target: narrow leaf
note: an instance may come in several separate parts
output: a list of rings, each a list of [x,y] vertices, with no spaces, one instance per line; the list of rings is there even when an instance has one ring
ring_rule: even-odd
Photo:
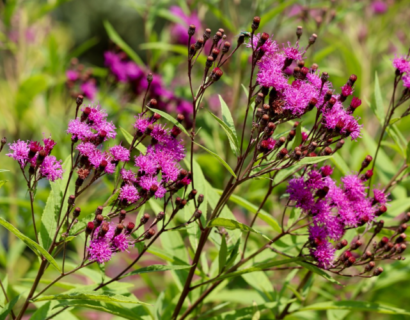
[[[132,141],[133,141],[133,137],[128,131],[121,127],[120,128],[120,129],[123,135],[127,142],[131,145]],[[141,153],[145,154],[147,149],[146,148],[142,143],[139,143],[135,148],[141,152]]]
[[[8,222],[1,217],[0,218],[0,225],[4,226],[7,229],[24,242],[34,253],[40,257],[42,257],[42,256],[50,262],[50,264],[54,266],[57,270],[61,271],[61,270],[57,263],[51,255],[42,247],[34,241],[23,234],[16,228]]]
[[[144,63],[134,50],[121,38],[112,26],[108,21],[104,21],[103,23],[107,33],[110,39],[122,49],[133,61],[139,65],[144,65]]]
[[[150,110],[155,113],[157,113],[166,119],[179,128],[188,136],[190,136],[190,135],[183,125],[182,125],[173,117],[169,114],[163,111],[157,109],[153,109],[149,107],[146,107]]]
[[[139,274],[155,272],[164,271],[175,270],[190,269],[192,265],[150,265],[150,266],[138,269],[126,274],[122,276],[121,277],[120,279],[130,276]]]
[[[207,152],[212,155],[220,161],[223,166],[236,178],[238,178],[237,177],[233,170],[219,155],[215,153],[203,146],[195,142],[193,142]]]
[[[221,273],[225,266],[227,255],[227,246],[225,237],[225,233],[222,237],[220,250],[219,251],[218,259],[219,261],[219,273]]]
[[[232,230],[238,229],[242,231],[249,232],[253,232],[262,235],[265,239],[269,241],[270,239],[266,236],[252,228],[239,222],[235,220],[223,218],[216,218],[209,222],[209,227],[223,227],[227,229]]]
[[[319,275],[329,281],[333,283],[335,283],[341,285],[341,284],[326,273],[326,272],[319,268],[311,264],[304,262],[300,261],[296,262],[296,263],[313,272]]]

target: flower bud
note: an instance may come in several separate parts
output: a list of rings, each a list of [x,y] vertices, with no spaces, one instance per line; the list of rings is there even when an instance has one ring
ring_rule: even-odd
[[[95,212],[95,216],[100,215],[101,215],[103,211],[103,207],[102,206],[98,206]]]
[[[191,59],[194,55],[195,57],[196,51],[197,53],[197,49],[195,45],[195,44],[191,44],[193,45],[190,45],[189,50],[189,56]]]
[[[328,101],[332,98],[333,92],[332,90],[328,90],[325,94],[324,97],[324,101]]]
[[[217,31],[214,36],[213,39],[214,44],[216,45],[221,39],[223,35],[220,31]]]
[[[405,242],[406,236],[406,234],[404,233],[402,233],[397,237],[395,242],[398,243],[400,243]]]
[[[146,128],[145,132],[143,132],[147,135],[150,135],[152,132],[154,128],[155,127],[151,124],[149,124]]]
[[[159,221],[163,220],[163,219],[165,215],[165,213],[163,212],[159,212],[156,218],[158,222]]]
[[[193,189],[188,196],[188,200],[189,198],[190,200],[195,198],[198,191],[194,189]]]
[[[120,223],[125,219],[126,215],[126,210],[121,210],[119,214],[119,221]]]
[[[75,184],[77,188],[81,186],[82,186],[82,185],[84,181],[85,180],[80,177],[79,176],[76,180]]]
[[[393,249],[394,245],[394,243],[389,241],[384,247],[385,248],[383,248],[385,252],[388,252]]]
[[[296,134],[296,131],[294,130],[290,130],[290,131],[287,138],[288,141],[292,141]]]
[[[135,224],[133,222],[129,222],[126,227],[126,229],[125,233],[129,234],[129,232],[130,234],[135,227]]]
[[[183,199],[183,201],[182,199],[179,205],[180,210],[181,209],[184,208],[187,203],[187,200]]]
[[[83,103],[83,101],[84,97],[82,95],[78,95],[76,99],[77,108],[78,107]]]
[[[362,164],[361,170],[362,170],[368,166],[371,162],[373,160],[372,156],[368,155],[367,155],[363,161]]]
[[[218,81],[222,76],[223,75],[223,71],[219,68],[215,68],[212,72],[211,76],[214,81]]]
[[[332,154],[333,152],[331,148],[329,147],[324,148],[324,151],[323,151],[326,156],[327,154],[327,156]]]
[[[317,36],[316,34],[312,34],[309,38],[309,46],[314,44],[316,42]]]
[[[143,224],[147,223],[150,217],[151,216],[147,213],[145,213],[140,220],[141,224]]]
[[[312,110],[316,105],[318,102],[319,101],[315,98],[311,98],[311,100],[309,102],[308,106],[308,110]]]
[[[318,198],[322,199],[327,195],[329,191],[329,187],[325,186],[321,189],[317,190],[316,194],[315,194]]]
[[[384,225],[384,221],[382,220],[380,220],[380,221],[376,223],[376,227],[375,228],[374,233],[377,234],[381,231]]]
[[[264,45],[269,38],[269,34],[265,32],[263,32],[260,37],[257,44],[257,48],[258,48]]]
[[[105,236],[105,235],[109,230],[109,224],[107,222],[103,222],[98,233],[98,236],[101,237]]]
[[[373,273],[374,276],[378,276],[383,272],[383,268],[381,267],[379,267],[375,269]]]
[[[301,80],[305,80],[306,77],[309,72],[309,68],[305,67],[302,67],[300,71],[300,78]]]
[[[201,217],[202,213],[202,211],[200,210],[196,210],[194,213],[194,217],[197,219],[199,219]]]
[[[174,138],[176,138],[182,131],[179,127],[175,126],[171,129],[171,136]]]
[[[122,233],[122,232],[124,228],[123,223],[122,225],[121,223],[117,225],[114,233],[114,237],[115,237]]]
[[[380,248],[386,245],[389,241],[390,240],[386,237],[383,237],[378,244],[379,249]]]
[[[380,216],[387,211],[387,207],[385,205],[381,205],[378,210],[375,214],[376,216]]]
[[[204,38],[198,38],[195,44],[195,49],[198,50],[203,46],[204,42]]]
[[[277,156],[277,159],[282,159],[286,156],[288,155],[288,150],[285,148],[284,148],[280,150]]]
[[[228,52],[231,46],[230,42],[226,41],[225,41],[223,46],[222,49],[222,53],[224,53],[224,54]]]
[[[149,239],[150,239],[154,236],[156,232],[155,233],[155,229],[151,228],[150,228],[144,236],[144,238],[148,240]]]
[[[353,241],[351,244],[351,250],[354,250],[360,247],[363,243],[361,240],[355,240],[357,241]]]
[[[244,34],[240,34],[238,37],[237,42],[237,47],[238,47],[243,44],[245,40],[245,36]]]
[[[78,207],[74,209],[73,213],[73,217],[75,218],[79,217],[79,216],[81,212],[81,208]]]
[[[326,72],[322,72],[321,76],[321,80],[322,84],[323,84],[328,81],[329,77],[329,74]]]
[[[156,99],[151,99],[148,103],[148,107],[153,108],[157,108],[158,103]],[[154,114],[155,121],[156,120],[160,120],[158,119],[162,116],[159,115],[157,116],[158,118],[155,117],[156,114]]]
[[[203,35],[204,41],[208,40],[210,38],[211,34],[211,29],[207,28],[206,30],[205,28],[205,31]]]
[[[183,114],[179,114],[178,113],[177,118],[178,123],[182,123],[185,119],[184,115]]]
[[[346,267],[350,267],[351,266],[355,263],[356,259],[356,258],[352,256],[350,257],[346,260],[345,265]]]
[[[346,260],[353,256],[351,252],[349,251],[345,251],[341,257],[342,260]]]
[[[401,233],[405,232],[408,226],[406,226],[408,225],[404,223],[402,224],[401,224],[397,230],[400,234]]]
[[[105,160],[103,160],[100,162],[99,169],[103,171],[107,166],[108,164],[107,160],[103,159]]]
[[[375,262],[374,261],[370,261],[365,267],[365,271],[368,272],[372,270],[375,266]]]
[[[351,87],[352,87],[356,81],[357,80],[357,76],[354,74],[352,74],[349,78],[348,82],[346,83]]]
[[[101,215],[97,215],[95,218],[94,222],[95,222],[96,227],[99,227],[104,220],[104,217]]]
[[[195,29],[196,29],[195,25],[193,25],[191,24],[188,29],[188,34],[189,36],[193,36],[195,33]]]
[[[94,229],[94,223],[92,222],[88,222],[86,228],[85,232],[86,232],[87,235],[90,235]]]
[[[214,60],[216,60],[220,52],[221,51],[217,48],[214,48],[211,53],[211,57],[212,56]]]
[[[68,202],[69,205],[73,205],[75,201],[75,196],[74,195],[70,195],[67,202]]]
[[[407,246],[405,245],[407,244],[401,243],[396,251],[396,252],[400,254],[401,253],[406,250]]]
[[[147,80],[150,84],[153,80],[153,74],[150,72],[149,72],[146,77]]]
[[[204,200],[204,195],[202,194],[201,193],[198,197],[198,204],[201,204]]]
[[[253,19],[253,22],[251,27],[253,31],[257,30],[259,26],[261,20],[259,16],[255,16]]]
[[[344,239],[342,240],[336,244],[336,250],[340,250],[345,247],[347,246],[348,242],[346,239]]]
[[[303,32],[303,28],[302,26],[298,26],[296,32],[297,39],[300,40],[301,35],[302,37]]]
[[[46,151],[44,150],[40,150],[42,151],[39,151],[37,156],[36,163],[37,166],[40,166],[43,162],[46,156]]]
[[[6,137],[3,137],[1,140],[1,147],[2,147],[6,144],[7,140]]]

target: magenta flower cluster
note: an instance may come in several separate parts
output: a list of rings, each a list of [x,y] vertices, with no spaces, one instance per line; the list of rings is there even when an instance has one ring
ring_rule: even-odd
[[[148,88],[149,84],[144,69],[139,66],[134,62],[128,59],[124,53],[117,53],[110,51],[104,52],[105,64],[118,82],[127,83],[129,84],[133,93],[138,96],[144,93]],[[157,104],[156,108],[170,112],[171,106],[175,106],[177,112],[183,114],[188,121],[192,112],[192,105],[187,101],[178,97],[171,91],[165,88],[160,75],[154,74],[153,79],[149,87],[149,98],[153,98],[157,100]]]
[[[122,233],[115,235],[115,230],[116,228],[114,224],[105,223],[109,228],[106,233],[102,235],[100,231],[102,226],[96,228],[94,231],[93,237],[90,241],[89,248],[88,246],[89,261],[96,261],[101,264],[109,261],[115,252],[123,252],[127,250],[129,246],[129,235]]]
[[[396,69],[397,74],[402,76],[403,84],[406,88],[410,89],[410,63],[409,58],[410,57],[406,56],[397,57],[393,59],[393,65]]]
[[[264,54],[257,62],[258,68],[257,80],[260,86],[267,88],[273,88],[276,92],[278,98],[284,102],[283,109],[289,111],[294,117],[300,117],[309,110],[309,103],[314,101],[316,106],[323,116],[323,125],[330,130],[336,130],[342,134],[350,136],[352,140],[356,140],[360,135],[361,126],[352,114],[355,109],[362,103],[359,99],[353,98],[355,102],[353,108],[344,109],[343,102],[348,97],[353,94],[353,84],[348,82],[341,90],[341,95],[336,95],[332,90],[332,98],[325,100],[325,96],[332,88],[332,83],[320,77],[319,70],[302,67],[299,72],[301,75],[289,84],[289,76],[295,72],[292,69],[295,63],[303,58],[305,51],[299,48],[298,42],[294,47],[289,42],[281,47],[272,38],[268,38],[258,51]],[[254,35],[253,42],[250,41],[246,46],[257,48],[263,34]],[[326,101],[332,101],[331,107],[325,107]]]
[[[98,92],[98,89],[96,83],[96,79],[92,78],[89,72],[85,73],[81,70],[70,69],[66,71],[67,84],[69,88],[73,92],[73,96],[78,96],[76,95],[81,94],[91,100],[93,100]],[[73,91],[75,87],[77,88]]]
[[[5,154],[18,162],[23,170],[27,164],[35,170],[38,170],[40,179],[43,178],[53,182],[58,179],[61,179],[64,172],[61,165],[62,161],[58,161],[55,156],[50,155],[56,143],[50,138],[45,138],[43,141],[43,145],[36,141],[23,141],[19,140],[9,145],[11,153]]]
[[[381,190],[374,190],[374,198],[366,197],[365,174],[362,178],[357,175],[348,175],[341,179],[342,185],[338,186],[334,180],[330,177],[333,171],[330,166],[324,166],[320,170],[314,169],[307,173],[305,177],[295,178],[289,181],[287,189],[291,201],[295,201],[295,206],[298,208],[312,220],[309,229],[310,251],[313,258],[317,261],[319,266],[326,268],[331,267],[334,259],[335,248],[331,241],[337,241],[341,239],[344,234],[345,228],[352,227],[356,227],[373,221],[381,207],[386,205],[387,195]]]

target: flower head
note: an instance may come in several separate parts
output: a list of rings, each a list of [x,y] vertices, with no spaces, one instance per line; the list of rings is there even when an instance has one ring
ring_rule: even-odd
[[[27,142],[18,140],[18,141],[11,144],[9,144],[9,147],[13,152],[6,154],[9,157],[11,157],[22,165],[28,158],[29,150],[30,150]]]
[[[120,200],[125,201],[129,204],[130,204],[134,203],[139,200],[140,197],[137,189],[132,185],[125,184],[121,189],[119,197]]]
[[[395,56],[397,57],[393,59],[393,65],[400,73],[409,72],[410,70],[410,62],[403,56],[399,57]]]
[[[48,180],[53,182],[58,179],[62,179],[62,178],[64,171],[61,164],[62,162],[61,160],[57,161],[55,156],[48,155],[50,156],[46,156],[43,162],[40,166],[40,174]]]

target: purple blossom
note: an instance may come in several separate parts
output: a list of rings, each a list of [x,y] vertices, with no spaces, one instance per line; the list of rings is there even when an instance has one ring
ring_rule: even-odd
[[[139,116],[135,116],[136,122],[135,120],[134,127],[134,128],[138,130],[140,132],[144,133],[146,129],[148,126],[149,125],[153,123],[153,120],[152,120],[148,118],[144,115],[137,115]]]
[[[296,201],[296,207],[300,208],[304,211],[307,212],[311,209],[314,204],[314,199],[310,190],[307,189],[303,177],[299,178],[295,178],[290,180],[287,188],[287,193],[289,193],[289,199],[295,201]]]
[[[95,81],[89,80],[80,85],[80,89],[83,93],[83,95],[91,100],[93,100],[95,97],[98,91]]]
[[[310,84],[301,80],[297,80],[292,83],[293,84],[285,89],[283,94],[285,99],[285,104],[283,108],[291,111],[295,115],[301,116],[306,110],[311,99],[316,97],[317,95],[316,89]]]
[[[13,152],[6,154],[8,157],[12,157],[15,160],[19,162],[22,167],[24,163],[28,158],[29,148],[27,142],[18,140],[18,141],[11,144],[9,144],[9,147]]]
[[[367,187],[365,187],[362,180],[356,175],[350,175],[341,179],[344,185],[344,191],[350,201],[355,201],[364,199],[365,195],[365,191]]]
[[[384,194],[386,193],[382,190],[374,189],[373,191],[374,197],[374,201],[382,205],[386,205],[386,204],[388,200],[387,198],[389,194]]]
[[[56,142],[50,138],[45,138],[44,140],[43,138],[44,148],[44,149],[47,155],[50,154],[56,144]]]
[[[129,249],[129,243],[128,238],[123,232],[112,239],[112,244],[113,248],[118,250],[121,252],[127,251],[128,247]]]
[[[66,72],[66,76],[69,81],[77,81],[75,80],[79,79],[79,73],[77,71],[73,70],[67,70]]]
[[[377,1],[373,1],[371,5],[372,8],[374,13],[377,14],[384,14],[388,9],[388,7],[386,3],[385,2],[380,0],[375,0]]]
[[[198,30],[201,26],[201,23],[199,19],[197,13],[193,12],[189,15],[185,14],[181,7],[174,6],[170,6],[170,13],[174,16],[181,19],[181,23],[173,24],[171,29],[171,33],[177,43],[184,45],[188,44],[189,37],[187,31],[189,25],[195,25]],[[194,37],[191,37],[191,44],[195,43]]]
[[[302,55],[299,50],[298,44],[294,47],[291,46],[289,41],[286,48],[284,44],[283,45],[283,50],[286,57],[286,58],[294,60],[300,60],[302,59]]]
[[[263,59],[272,58],[278,51],[278,47],[277,42],[270,38],[259,48],[264,52],[264,57],[261,58]],[[258,42],[260,38],[261,34],[254,35],[252,43],[250,38],[249,42],[245,45],[249,48],[257,48]]]
[[[130,151],[127,149],[119,145],[118,145],[111,148],[110,147],[110,151],[112,155],[116,161],[121,161],[126,162],[130,160]]]
[[[129,185],[127,184],[122,187],[119,195],[119,199],[123,201],[125,201],[129,204],[135,203],[135,202],[139,200],[140,197],[137,189],[132,185]]]
[[[320,169],[322,173],[322,175],[326,177],[327,176],[328,176],[332,175],[333,171],[333,168],[331,166],[327,165],[324,166]]]
[[[410,74],[408,73],[404,75],[403,76],[402,78],[404,87],[409,88],[410,90]]]
[[[76,119],[70,121],[68,126],[67,133],[72,134],[72,139],[87,140],[95,136],[91,129],[85,122],[81,122],[80,119]]]
[[[149,191],[153,186],[156,190],[157,189],[154,194],[157,199],[159,198],[163,198],[165,194],[167,191],[157,179],[156,177],[146,175],[140,178],[139,184],[144,190]]]
[[[345,84],[342,88],[342,95],[346,97],[352,95],[353,93],[353,88],[347,84]]]
[[[126,182],[133,182],[131,183],[137,182],[137,180],[133,171],[131,170],[121,169],[121,171],[120,171],[122,179]]]
[[[135,158],[135,166],[139,168],[139,172],[143,175],[147,174],[150,175],[154,175],[156,174],[158,169],[158,165],[157,161],[153,161],[152,157],[148,155],[151,154],[147,152],[147,155],[140,155],[136,157]]]
[[[48,180],[53,182],[58,179],[62,179],[62,178],[64,171],[61,165],[62,161],[57,161],[55,156],[46,156],[43,162],[40,166],[40,174]]]
[[[81,142],[76,148],[80,153],[82,155],[88,157],[92,155],[96,150],[96,146],[93,144],[89,142]]]
[[[410,70],[410,64],[408,60],[403,56],[399,57],[396,56],[393,60],[393,65],[400,73],[409,72]]]

